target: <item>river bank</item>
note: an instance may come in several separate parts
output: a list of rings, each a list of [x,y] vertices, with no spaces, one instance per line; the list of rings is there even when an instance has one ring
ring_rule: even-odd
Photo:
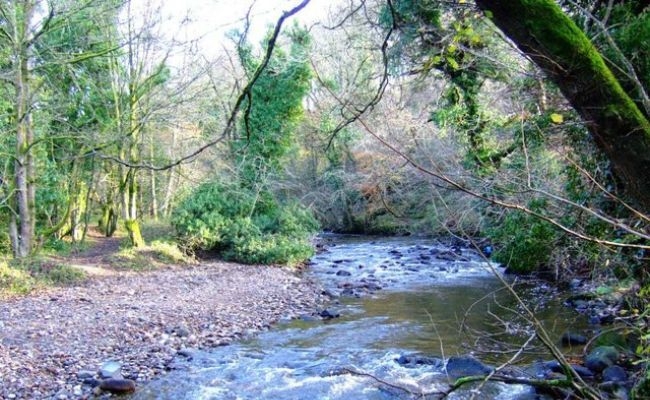
[[[252,266],[212,261],[196,266],[171,268],[145,273],[121,272],[105,277],[94,277],[77,286],[50,289],[44,292],[24,297],[9,299],[0,303],[0,375],[2,379],[0,399],[73,399],[90,397],[101,379],[101,368],[119,368],[117,375],[132,380],[139,385],[165,373],[174,357],[185,349],[203,349],[223,345],[254,332],[264,330],[277,321],[313,312],[322,301],[319,287],[289,270],[275,267]]]

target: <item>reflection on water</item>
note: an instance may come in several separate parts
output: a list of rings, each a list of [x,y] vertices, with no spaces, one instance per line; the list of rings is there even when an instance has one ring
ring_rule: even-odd
[[[340,243],[315,258],[311,273],[333,292],[343,287],[359,287],[358,283],[371,281],[382,288],[360,297],[342,297],[327,307],[342,316],[328,321],[292,321],[245,341],[208,352],[195,352],[193,361],[178,360],[177,369],[134,394],[135,399],[391,399],[435,398],[434,393],[446,389],[448,380],[441,369],[432,365],[404,366],[395,361],[402,355],[422,354],[438,357],[472,353],[486,362],[495,363],[507,360],[532,332],[525,320],[516,316],[522,310],[477,255],[464,250],[453,260],[436,258],[440,253],[449,258],[444,247],[419,240],[392,240],[385,242],[356,241]],[[558,337],[565,329],[585,323],[536,285],[521,292],[533,308],[544,299],[545,307],[539,314]],[[489,384],[482,388],[479,399],[515,399],[531,390],[520,385]],[[467,398],[467,392],[460,392],[450,398]],[[545,357],[534,353],[527,358]]]

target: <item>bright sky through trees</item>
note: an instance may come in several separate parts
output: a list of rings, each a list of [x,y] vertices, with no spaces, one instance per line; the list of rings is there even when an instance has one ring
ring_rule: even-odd
[[[162,17],[168,27],[166,33],[177,40],[189,41],[196,41],[198,50],[208,57],[217,54],[231,42],[225,36],[230,31],[243,28],[247,13],[250,9],[250,22],[249,37],[252,43],[259,43],[268,28],[276,22],[283,12],[292,8],[299,4],[300,0],[186,0],[182,1],[172,0],[135,0],[140,4],[144,4],[158,1],[162,6]],[[325,18],[331,6],[337,2],[322,0],[311,0],[309,4],[297,15],[293,19],[308,25]]]

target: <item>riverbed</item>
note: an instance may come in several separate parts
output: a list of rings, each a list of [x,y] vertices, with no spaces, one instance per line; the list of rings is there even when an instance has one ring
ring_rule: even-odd
[[[525,317],[525,307],[532,308],[557,341],[563,332],[587,329],[585,318],[563,306],[554,289],[542,282],[530,282],[520,285],[506,277],[517,289],[524,302],[520,304],[503,285],[501,267],[485,259],[477,251],[422,238],[376,238],[333,236],[325,236],[325,250],[312,259],[306,274],[323,288],[332,301],[313,313],[281,323],[270,330],[230,345],[207,351],[185,349],[171,365],[172,371],[137,391],[131,399],[389,399],[436,398],[438,393],[447,389],[451,378],[446,374],[445,361],[454,356],[470,356],[494,366],[508,362],[535,331]],[[491,383],[481,387],[476,399],[522,399],[534,393],[526,386]],[[515,366],[549,358],[542,346],[533,342],[514,362]],[[456,391],[450,398],[468,398],[470,391]]]

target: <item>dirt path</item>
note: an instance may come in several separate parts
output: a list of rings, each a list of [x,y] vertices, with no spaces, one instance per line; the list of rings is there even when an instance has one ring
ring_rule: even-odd
[[[91,248],[66,260],[92,273],[91,277],[78,286],[51,289],[31,296],[11,299],[0,303],[0,399],[78,399],[102,396],[98,386],[103,381],[98,370],[111,359],[121,366],[116,376],[133,381],[138,386],[164,372],[179,350],[222,345],[249,333],[266,328],[278,320],[315,311],[322,300],[319,288],[289,270],[273,267],[251,266],[220,262],[211,262],[193,266],[169,268],[143,273],[117,271],[105,262],[107,256],[118,250],[121,238],[90,237],[97,242]]]

